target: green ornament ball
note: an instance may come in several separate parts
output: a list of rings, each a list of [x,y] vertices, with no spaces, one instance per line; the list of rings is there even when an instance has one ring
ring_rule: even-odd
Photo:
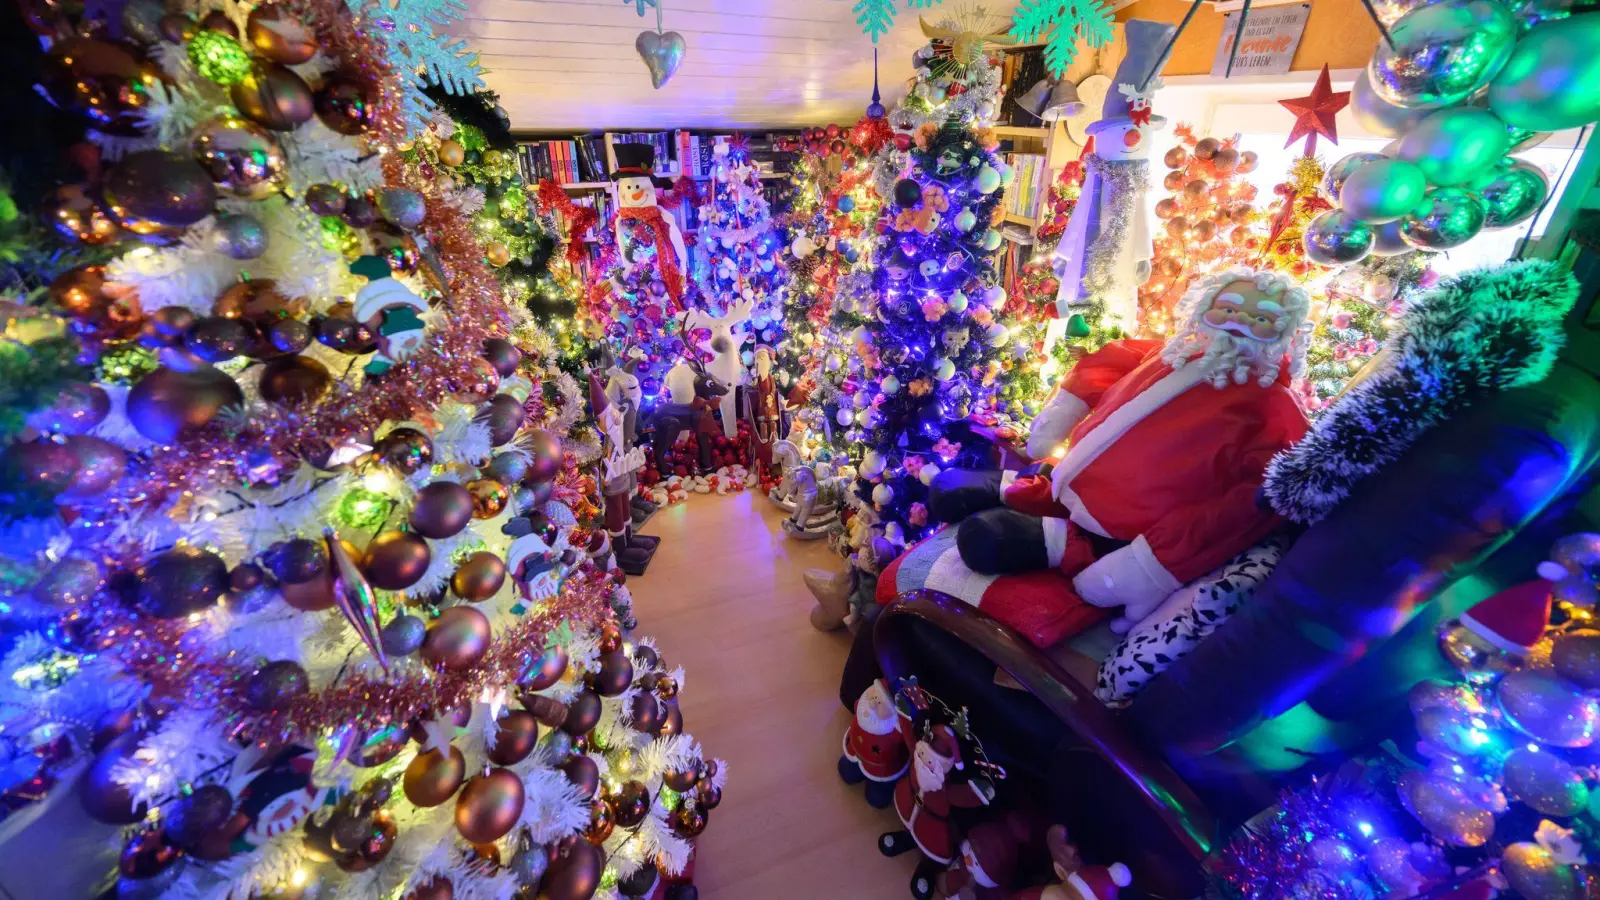
[[[1491,167],[1505,155],[1509,140],[1504,124],[1491,112],[1471,107],[1459,107],[1438,111],[1424,120],[1399,140],[1395,153],[1398,159],[1415,163],[1432,186],[1445,187],[1467,184]]]
[[[1534,165],[1517,159],[1512,165],[1497,170],[1486,184],[1479,189],[1486,208],[1485,228],[1504,228],[1518,224],[1533,216],[1547,195],[1549,188],[1545,174]]]
[[[1396,220],[1415,209],[1422,202],[1427,190],[1427,179],[1420,167],[1404,160],[1383,158],[1366,162],[1355,169],[1346,180],[1340,192],[1340,206],[1357,220],[1371,224],[1380,224]]]
[[[252,68],[250,55],[235,37],[219,31],[200,30],[191,38],[186,47],[187,56],[201,76],[218,84],[229,86],[242,82],[250,75]]]
[[[1002,182],[1001,173],[993,167],[986,165],[979,170],[976,180],[976,185],[979,191],[985,195],[991,194],[1000,189]]]
[[[1508,61],[1488,88],[1489,109],[1508,125],[1536,132],[1578,127],[1600,119],[1600,39],[1600,22],[1595,15],[1580,15],[1565,19],[1545,22],[1532,28],[1516,45]]]
[[[1430,192],[1418,210],[1400,219],[1400,237],[1414,249],[1440,251],[1460,246],[1477,235],[1482,229],[1487,215],[1483,201],[1468,190],[1461,188],[1439,188]]]

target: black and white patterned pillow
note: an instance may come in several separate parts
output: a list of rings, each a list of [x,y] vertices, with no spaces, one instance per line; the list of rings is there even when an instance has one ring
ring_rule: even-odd
[[[1183,588],[1149,619],[1138,624],[1100,665],[1095,694],[1102,703],[1114,707],[1125,707],[1144,686],[1183,657],[1231,617],[1275,569],[1288,543],[1275,536],[1245,551],[1215,571]]]

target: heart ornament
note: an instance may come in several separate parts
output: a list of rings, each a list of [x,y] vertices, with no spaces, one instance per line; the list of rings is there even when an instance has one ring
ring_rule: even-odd
[[[659,89],[674,75],[683,62],[686,50],[685,38],[677,31],[663,32],[645,30],[640,33],[635,42],[636,50],[650,71],[653,87]]]

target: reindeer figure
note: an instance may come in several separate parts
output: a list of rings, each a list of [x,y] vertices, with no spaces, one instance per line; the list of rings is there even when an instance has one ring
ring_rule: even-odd
[[[706,369],[728,389],[721,396],[719,404],[722,420],[723,435],[731,439],[737,436],[738,426],[734,388],[744,383],[746,374],[740,352],[742,336],[735,336],[734,329],[750,319],[755,305],[754,300],[742,299],[733,303],[722,316],[714,316],[702,309],[691,310],[685,314],[683,329],[685,333],[702,328],[711,330],[711,337],[707,346],[715,356]]]
[[[650,419],[653,430],[652,451],[657,469],[664,473],[668,471],[666,463],[667,453],[681,432],[691,430],[699,443],[698,464],[701,471],[710,470],[712,458],[712,443],[716,434],[716,427],[709,409],[714,401],[730,394],[728,386],[706,370],[706,366],[689,353],[674,368],[675,373],[685,366],[694,375],[693,388],[694,399],[690,402],[665,402],[657,404]],[[669,381],[674,379],[670,372]]]

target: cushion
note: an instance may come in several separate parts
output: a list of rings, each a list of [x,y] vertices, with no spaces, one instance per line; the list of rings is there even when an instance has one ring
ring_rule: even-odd
[[[1175,664],[1231,617],[1272,573],[1288,544],[1283,538],[1270,538],[1236,556],[1220,568],[1170,595],[1151,615],[1137,625],[1111,654],[1104,658],[1099,669],[1095,694],[1101,702],[1114,707],[1124,707],[1149,681]]]
[[[876,598],[879,604],[890,604],[899,594],[919,589],[935,590],[974,606],[1021,633],[1031,643],[1043,649],[1085,630],[1109,616],[1111,611],[1091,606],[1078,598],[1069,579],[1056,568],[1001,576],[975,574],[963,564],[956,546],[956,528],[946,526],[906,551],[885,568],[878,582]]]

